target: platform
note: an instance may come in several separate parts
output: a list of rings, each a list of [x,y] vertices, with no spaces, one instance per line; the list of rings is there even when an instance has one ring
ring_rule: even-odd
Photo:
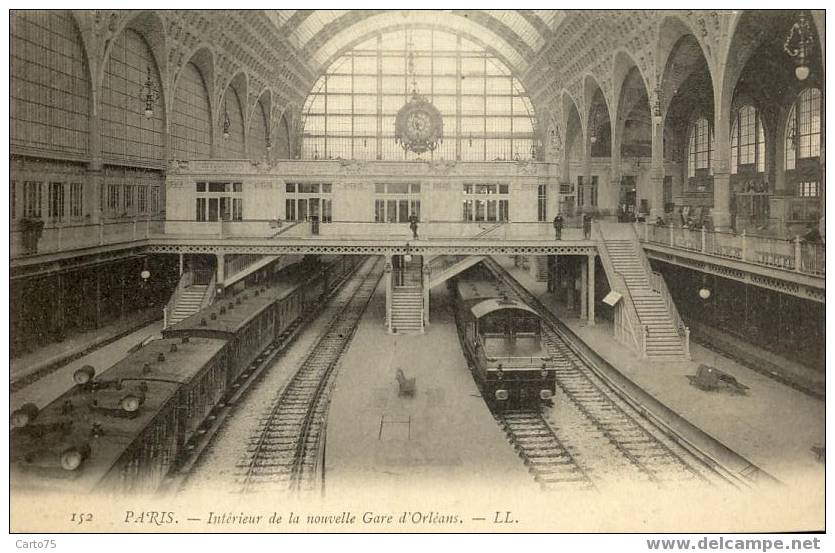
[[[99,374],[129,355],[129,350],[147,339],[157,338],[161,337],[162,321],[158,320],[152,323],[141,324],[140,328],[133,330],[110,342],[87,353],[75,358],[28,384],[18,386],[10,395],[10,409],[13,410],[28,402],[32,402],[41,407],[51,402],[74,385],[72,376],[75,371],[85,365],[92,365]],[[90,341],[88,335],[81,335],[75,340],[68,340],[63,346],[82,352],[95,346],[95,342]],[[33,363],[16,369],[12,364],[12,380],[22,382],[27,368],[39,366]],[[30,355],[32,360],[40,358],[51,359],[51,347],[46,347],[39,356],[37,351]],[[122,328],[122,325],[111,325],[110,330]],[[134,321],[134,327],[138,322]]]
[[[825,403],[802,393],[698,345],[691,344],[692,361],[650,361],[642,359],[614,340],[611,324],[599,319],[592,327],[557,302],[553,295],[547,293],[546,283],[534,281],[529,274],[514,266],[512,259],[496,257],[497,261],[547,306],[576,334],[618,371],[688,421],[789,486],[818,487],[822,497],[824,478],[824,465],[811,450],[813,446],[825,443]],[[687,376],[695,374],[700,363],[711,365],[727,372],[749,388],[746,395],[735,395],[719,392],[705,392],[691,385]]]
[[[423,335],[389,335],[382,322],[385,310],[385,294],[382,284],[376,292],[342,361],[335,385],[328,419],[325,483],[327,498],[362,490],[367,494],[397,492],[398,498],[413,491],[427,497],[445,490],[483,489],[487,486],[511,490],[521,496],[540,489],[509,443],[481,397],[463,356],[451,312],[448,308],[449,295],[444,286],[433,291],[433,319]],[[416,378],[415,397],[399,396],[396,372],[400,367],[408,378]]]
[[[98,375],[127,356],[130,350],[147,340],[161,338],[162,320],[151,323],[146,322],[137,329],[124,334],[124,328],[128,321],[120,322],[97,333],[79,335],[76,339],[70,339],[61,344],[54,344],[33,353],[17,369],[12,365],[12,381],[21,381],[21,385],[15,387],[10,397],[10,409],[13,410],[28,402],[32,402],[41,407],[54,400],[73,385],[72,376],[75,371],[85,365],[93,365]],[[55,357],[54,351],[56,347],[66,353],[75,351],[82,352],[82,356],[75,356],[68,362],[30,383],[24,383],[27,375]],[[277,284],[279,290],[292,288],[303,275],[297,272],[288,273],[285,281]],[[95,341],[112,335],[122,329],[123,335],[83,355],[83,350],[95,347]],[[134,328],[138,321],[133,321]]]
[[[160,310],[148,308],[132,313],[124,318],[104,325],[100,328],[72,334],[62,341],[50,343],[33,351],[10,360],[10,381],[13,390],[19,389],[36,380],[41,376],[89,352],[113,342],[147,326],[160,317]]]

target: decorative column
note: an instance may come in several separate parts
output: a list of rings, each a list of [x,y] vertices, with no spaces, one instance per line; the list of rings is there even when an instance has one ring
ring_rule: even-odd
[[[595,254],[593,252],[587,256],[586,266],[587,264],[588,282],[588,297],[587,301],[588,323],[591,327],[595,325]]]
[[[611,135],[610,141],[611,143],[610,162],[611,166],[610,170],[611,200],[611,205],[606,206],[612,208],[612,213],[616,218],[618,207],[621,202],[621,190],[622,166],[620,136],[621,134],[618,129],[617,117],[610,121]]]
[[[649,178],[650,182],[650,191],[649,195],[650,205],[650,218],[653,222],[659,217],[664,217],[663,194],[664,168],[663,143],[663,122],[659,114],[658,118],[653,116],[652,149],[651,165]]]
[[[180,253],[179,256],[179,275],[182,277],[184,270],[184,254]]]
[[[430,290],[431,272],[430,265],[425,260],[427,256],[422,256],[423,263],[422,272],[423,303],[424,311],[424,324],[428,326],[430,319]]]
[[[386,288],[386,309],[385,322],[388,332],[391,333],[391,320],[392,298],[392,258],[390,254],[385,256],[384,277]]]
[[[217,262],[216,281],[216,285],[220,291],[223,287],[225,276],[225,254],[216,254]]]
[[[729,230],[731,218],[730,210],[731,200],[729,149],[730,139],[729,118],[722,115],[730,113],[730,101],[725,107],[725,102],[717,103],[720,107],[716,112],[714,128],[715,149],[712,164],[714,170],[713,181],[713,192],[714,198],[711,213],[715,230]]]
[[[567,309],[573,311],[575,302],[576,280],[576,268],[572,258],[572,262],[567,265],[569,276],[567,280],[568,287],[567,302]]]
[[[570,170],[568,152],[568,148],[566,144],[562,149],[560,157],[560,175],[558,185],[558,193],[559,195],[559,190],[564,184],[569,190],[571,185]],[[561,213],[562,209],[562,205],[558,206],[559,211],[556,213]],[[576,205],[576,193],[575,195],[575,207]],[[560,200],[559,204],[561,204]]]
[[[583,189],[584,207],[592,208],[591,199],[591,195],[592,187],[591,182],[592,178],[591,159],[591,145],[590,140],[586,140],[586,147],[584,152],[583,167],[584,180]],[[578,198],[579,196],[579,189],[578,191]]]
[[[588,264],[584,262],[580,263],[581,270],[580,279],[581,288],[580,303],[581,301],[580,310],[580,319],[588,317]]]

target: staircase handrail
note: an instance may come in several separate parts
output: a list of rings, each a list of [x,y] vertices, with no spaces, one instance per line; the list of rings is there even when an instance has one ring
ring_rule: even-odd
[[[432,259],[429,263],[430,268],[433,273],[443,272],[461,262],[465,256],[461,255],[445,255],[441,256],[438,256]],[[435,263],[437,259],[440,263]]]
[[[217,284],[217,271],[213,272],[210,280],[204,293],[200,308],[201,310],[211,305],[216,297],[217,289],[216,282]]]
[[[225,268],[224,272],[227,280],[263,259],[267,256],[260,254],[238,254],[230,260],[228,258],[224,260]]]
[[[664,301],[667,307],[668,311],[679,334],[683,338],[686,327],[675,304],[671,294],[661,273],[652,271],[650,281],[652,290],[658,293]]]
[[[286,221],[276,220],[279,230],[277,232],[270,236],[270,238],[275,238],[301,224],[303,221]]]
[[[193,279],[194,275],[192,271],[185,271],[182,275],[169,300],[163,310],[163,329],[167,328],[170,317],[173,315],[176,305],[185,288],[190,287],[193,283]]]
[[[659,294],[666,306],[675,328],[687,351],[686,337],[688,330],[681,317],[670,292],[662,275],[653,270],[643,249],[635,226],[630,225],[629,237],[632,244],[635,249],[636,255],[641,261],[648,278],[652,291]]]
[[[484,229],[473,237],[473,239],[478,239],[485,238],[487,234],[488,234],[497,229],[505,225],[505,222],[501,221],[491,226],[486,229]]]
[[[609,277],[612,290],[619,291],[623,297],[624,312],[627,324],[627,330],[636,350],[644,355],[646,350],[644,326],[641,321],[633,303],[632,296],[624,276],[618,271],[614,267],[599,223],[593,221],[592,228],[599,238],[598,243],[598,251],[605,271]]]

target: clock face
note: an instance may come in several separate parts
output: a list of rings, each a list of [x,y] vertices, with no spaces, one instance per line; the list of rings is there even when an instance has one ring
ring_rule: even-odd
[[[432,121],[430,115],[422,111],[417,111],[410,114],[407,120],[407,131],[413,139],[424,140],[429,137],[432,131]]]
[[[399,111],[395,119],[395,140],[405,150],[419,154],[429,151],[434,151],[442,140],[443,134],[443,121],[440,111],[423,97],[417,93],[413,93],[413,97]]]

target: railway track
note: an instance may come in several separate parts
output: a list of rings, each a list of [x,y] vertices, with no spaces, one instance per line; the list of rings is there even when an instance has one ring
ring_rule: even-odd
[[[326,419],[330,389],[336,366],[349,343],[383,273],[382,260],[378,259],[366,263],[355,278],[360,279],[357,286],[351,293],[339,294],[332,318],[325,331],[316,342],[295,374],[275,398],[260,420],[255,433],[249,438],[244,459],[238,466],[238,481],[242,494],[266,488],[281,491],[314,490],[319,469],[320,440]]]
[[[548,350],[557,360],[556,380],[557,390],[556,401],[566,400],[586,424],[584,433],[595,432],[619,458],[617,463],[630,467],[641,475],[640,479],[662,487],[699,482],[704,484],[731,483],[725,476],[716,471],[668,436],[643,416],[638,410],[623,399],[597,375],[587,360],[580,356],[559,331],[559,322],[536,297],[518,283],[496,261],[488,260],[485,265],[499,281],[514,291],[522,301],[539,312],[546,324],[544,338]],[[574,437],[565,429],[554,429],[539,413],[532,413],[540,418],[562,450],[569,451]],[[519,427],[504,423],[506,415],[496,414],[507,433],[509,439],[519,450],[520,456],[528,462],[527,447],[520,447]],[[577,469],[593,482],[589,475],[595,474],[595,468],[586,464],[576,453],[571,458]],[[564,459],[556,447],[546,459]],[[535,465],[530,469],[537,480],[542,481]],[[590,441],[590,436],[583,436],[582,441]],[[547,432],[540,431],[544,439]]]
[[[631,408],[621,404],[588,370],[584,362],[551,329],[546,329],[545,341],[549,352],[562,361],[556,369],[556,385],[591,424],[626,458],[629,463],[646,476],[648,480],[661,485],[667,482],[691,482],[695,479],[708,480],[689,464],[660,437],[652,432],[647,426],[639,423]]]
[[[160,494],[175,494],[183,490],[192,474],[201,461],[202,456],[237,405],[255,386],[259,382],[270,367],[294,344],[296,339],[309,323],[317,317],[333,297],[336,297],[359,268],[355,267],[345,274],[341,275],[320,303],[315,304],[302,313],[244,369],[230,388],[228,395],[216,405],[198,430],[194,438],[186,445],[187,453],[176,471],[172,471],[163,482],[159,490]]]
[[[593,482],[586,472],[582,469],[568,449],[564,446],[540,412],[531,410],[495,412],[497,419],[505,430],[512,443],[532,474],[543,490],[554,491],[574,490],[583,491],[596,489]]]

